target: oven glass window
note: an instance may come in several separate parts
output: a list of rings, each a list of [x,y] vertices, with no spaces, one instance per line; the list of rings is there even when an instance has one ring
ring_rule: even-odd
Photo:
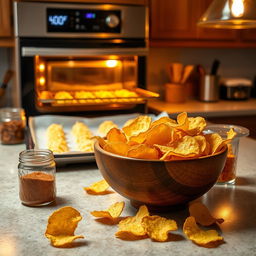
[[[135,57],[124,57],[117,59],[88,59],[66,60],[42,59],[38,61],[37,75],[38,89],[40,91],[44,90],[53,91],[79,91],[83,90],[88,91],[109,90],[128,89],[134,89],[137,85],[137,61]],[[43,70],[40,75],[40,67],[44,67]]]

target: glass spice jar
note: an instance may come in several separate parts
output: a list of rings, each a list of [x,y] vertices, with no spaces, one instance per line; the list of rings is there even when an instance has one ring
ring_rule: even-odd
[[[56,170],[54,158],[52,151],[44,149],[40,150],[30,149],[32,150],[26,150],[21,152],[19,156],[18,174],[19,178],[19,196],[21,201],[24,205],[33,206],[41,206],[49,204],[54,201],[56,197],[56,193],[55,176]]]
[[[26,120],[24,109],[20,108],[3,108],[1,109],[0,110],[0,139],[2,144],[16,144],[23,143],[24,141],[25,134]]]

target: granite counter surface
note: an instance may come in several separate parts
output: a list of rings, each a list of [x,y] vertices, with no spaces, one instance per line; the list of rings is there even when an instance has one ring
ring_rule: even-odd
[[[56,180],[58,197],[55,204],[38,208],[25,206],[20,203],[18,195],[18,184],[17,171],[18,153],[24,149],[24,145],[10,146],[0,146],[0,178],[1,182],[0,191],[0,255],[5,256],[70,255],[74,256],[85,255],[91,255],[95,256],[102,255],[117,255],[121,256],[130,255],[224,255],[235,255],[251,256],[256,254],[256,167],[255,163],[256,141],[244,137],[241,141],[238,163],[238,177],[236,186],[229,186],[215,185],[207,194],[200,198],[208,207],[214,216],[224,218],[225,222],[219,226],[215,226],[225,239],[225,243],[216,248],[206,248],[200,247],[187,240],[182,232],[182,224],[188,213],[186,209],[177,209],[165,214],[159,215],[175,219],[180,229],[175,232],[178,241],[172,241],[163,243],[153,242],[149,239],[134,241],[125,241],[115,238],[116,226],[110,226],[99,223],[90,215],[90,211],[105,209],[114,202],[124,200],[126,205],[122,216],[134,215],[136,210],[130,206],[129,201],[116,193],[100,196],[88,195],[83,191],[83,187],[101,179],[100,173],[95,163],[86,164],[78,166],[76,165],[58,169]],[[74,234],[84,235],[85,239],[76,242],[74,247],[66,249],[52,247],[49,242],[44,236],[48,217],[54,210],[67,205],[71,206],[79,210],[83,218]]]

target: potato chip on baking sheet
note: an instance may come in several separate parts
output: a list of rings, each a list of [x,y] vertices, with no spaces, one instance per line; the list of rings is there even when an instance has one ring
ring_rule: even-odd
[[[69,247],[74,240],[80,238],[84,238],[84,236],[80,235],[74,235],[75,230],[77,227],[79,221],[81,221],[82,217],[78,211],[71,207],[68,206],[61,208],[53,212],[48,219],[48,223],[47,228],[45,232],[45,236],[49,239],[51,240],[51,244],[56,247]]]

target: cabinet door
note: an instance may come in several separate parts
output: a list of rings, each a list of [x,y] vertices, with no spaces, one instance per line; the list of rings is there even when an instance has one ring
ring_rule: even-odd
[[[256,29],[248,29],[244,30],[241,30],[240,35],[241,40],[244,41],[249,41],[247,42],[251,41],[254,42],[252,41],[256,42]]]
[[[10,37],[11,35],[11,1],[9,0],[0,0],[0,37]]]
[[[198,0],[150,0],[150,13],[151,21],[150,19],[151,27],[151,39],[192,39],[196,38],[196,29],[195,24],[198,11],[197,4]]]
[[[209,28],[209,29],[197,27],[197,35],[198,39],[203,39],[208,40],[206,39],[213,40],[235,40],[237,37],[237,33],[235,30],[221,29],[214,29]],[[200,14],[197,20],[199,20],[199,19],[207,9],[211,3],[213,1],[211,0],[200,0],[200,5],[199,10],[200,8]]]

